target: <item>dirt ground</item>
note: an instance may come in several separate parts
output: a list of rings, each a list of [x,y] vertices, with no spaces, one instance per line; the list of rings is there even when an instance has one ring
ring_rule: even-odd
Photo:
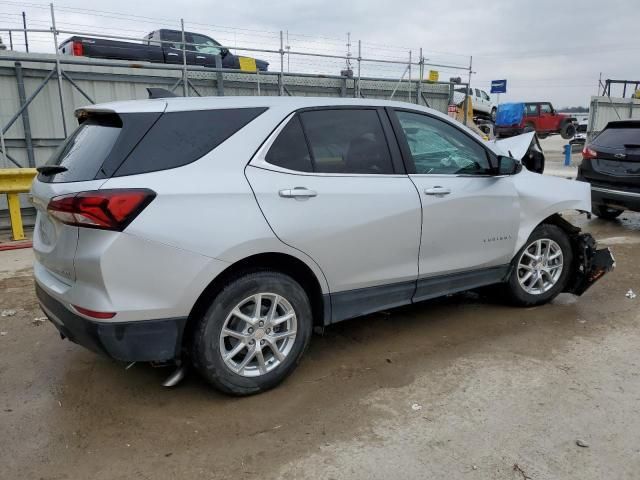
[[[129,369],[60,339],[52,325],[35,319],[43,317],[34,298],[30,250],[0,252],[0,307],[17,311],[0,319],[0,477],[10,479],[167,479],[171,478],[448,479],[638,479],[640,475],[640,300],[624,297],[630,288],[640,294],[640,214],[625,213],[620,221],[607,222],[570,217],[614,250],[618,268],[580,298],[562,294],[553,304],[531,309],[516,309],[489,302],[473,294],[458,295],[341,323],[316,336],[299,369],[281,386],[266,394],[240,399],[222,396],[191,374],[174,390],[159,386],[169,371],[139,364]]]

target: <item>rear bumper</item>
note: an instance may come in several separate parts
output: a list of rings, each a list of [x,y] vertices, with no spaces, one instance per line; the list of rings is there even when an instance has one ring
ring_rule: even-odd
[[[36,294],[41,307],[44,312],[62,336],[90,350],[114,359],[127,362],[170,361],[179,357],[186,318],[176,318],[152,320],[117,322],[98,322],[87,319],[72,311],[48,293],[36,281]]]

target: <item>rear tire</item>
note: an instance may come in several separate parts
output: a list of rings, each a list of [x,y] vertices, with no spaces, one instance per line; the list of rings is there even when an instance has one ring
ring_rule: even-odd
[[[510,275],[508,280],[503,286],[503,291],[510,303],[519,306],[529,307],[543,304],[549,302],[565,289],[573,267],[573,253],[570,241],[566,233],[561,228],[554,225],[542,224],[537,227],[514,258]]]
[[[527,123],[524,128],[522,133],[526,133],[530,132],[535,131],[535,125],[532,123]]]
[[[622,214],[624,210],[617,209],[608,207],[604,205],[592,205],[592,212],[598,217],[602,219],[608,220],[612,220],[617,218]]]
[[[490,116],[492,122],[495,123],[497,115],[497,110],[494,106],[491,111]]]
[[[310,341],[312,330],[312,311],[308,297],[303,288],[289,276],[278,272],[261,271],[244,275],[228,283],[213,300],[195,328],[192,350],[192,361],[202,377],[220,391],[233,395],[241,396],[259,393],[274,387],[284,380],[297,366]]]

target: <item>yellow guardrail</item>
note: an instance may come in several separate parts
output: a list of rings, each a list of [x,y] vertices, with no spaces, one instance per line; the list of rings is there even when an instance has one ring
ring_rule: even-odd
[[[19,193],[25,193],[30,191],[31,186],[33,179],[37,173],[36,168],[5,168],[0,170],[0,194],[6,194],[10,217],[13,240],[22,240],[25,238],[20,209]]]

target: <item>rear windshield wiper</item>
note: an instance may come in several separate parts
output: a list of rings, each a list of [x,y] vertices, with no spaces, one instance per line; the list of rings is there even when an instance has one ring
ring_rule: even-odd
[[[68,170],[67,167],[60,165],[45,165],[43,166],[37,167],[37,171],[43,175],[48,176],[54,175],[60,173],[66,172]]]

